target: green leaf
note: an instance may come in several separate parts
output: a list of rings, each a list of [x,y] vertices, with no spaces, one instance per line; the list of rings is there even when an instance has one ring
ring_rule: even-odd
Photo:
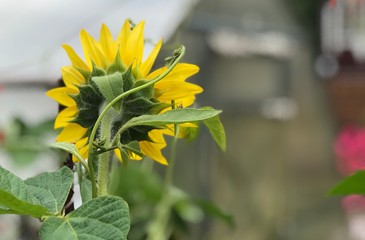
[[[46,207],[50,213],[59,214],[62,210],[64,205],[73,182],[73,172],[67,167],[63,167],[55,172],[44,173],[28,179],[25,182],[29,190],[32,194],[38,201],[39,205]]]
[[[49,215],[51,214],[47,213],[47,209],[39,205],[33,204],[19,199],[14,195],[10,194],[10,193],[0,189],[0,204],[3,205],[9,209],[1,209],[0,212],[2,214],[7,214],[9,213],[23,215],[28,215],[32,216],[36,218],[40,218],[45,215]]]
[[[330,195],[345,195],[358,194],[365,195],[365,170],[363,171],[359,171],[345,178],[334,187],[327,193]]]
[[[209,119],[218,115],[222,111],[211,109],[197,109],[186,108],[182,109],[174,109],[158,115],[144,115],[137,117],[133,118],[124,124],[123,128],[125,129],[136,126],[158,126],[170,124],[179,124],[189,122],[195,122]]]
[[[226,136],[224,128],[222,124],[218,115],[217,116],[204,120],[203,122],[207,127],[210,133],[218,146],[222,151],[226,151]],[[210,107],[204,107],[206,108],[201,108],[204,109],[213,109]]]
[[[0,204],[1,208],[0,213],[15,213],[23,215],[28,215],[39,218],[47,214],[47,209],[37,204],[37,199],[32,195],[27,186],[20,178],[5,169],[0,166]]]
[[[115,72],[113,73],[108,75],[96,77],[92,77],[91,81],[96,85],[99,91],[107,102],[109,103],[112,101],[123,92],[123,83],[122,74],[119,72]],[[113,106],[116,110],[120,110],[120,104],[117,104]]]
[[[42,240],[87,240],[91,239],[100,240],[126,240],[129,230],[129,211],[127,203],[121,198],[113,196],[102,196],[104,197],[95,198],[85,203],[79,208],[65,217],[50,217],[45,220],[40,229],[40,236]]]
[[[52,148],[60,149],[65,151],[75,156],[78,160],[83,161],[85,161],[79,153],[75,145],[67,142],[56,142],[49,145]]]

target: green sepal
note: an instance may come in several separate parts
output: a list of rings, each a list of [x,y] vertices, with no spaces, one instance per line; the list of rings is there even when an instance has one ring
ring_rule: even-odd
[[[97,88],[99,93],[103,96],[107,103],[109,103],[115,99],[118,96],[123,93],[123,83],[122,74],[119,72],[115,72],[113,73],[108,75],[96,77],[91,77],[91,81]],[[119,111],[121,107],[120,103],[116,104],[112,106],[118,111]]]
[[[126,71],[126,69],[123,63],[122,63],[119,51],[118,51],[115,59],[113,63],[109,66],[107,70],[107,74],[111,74],[117,72],[118,72],[122,73]]]
[[[141,97],[139,98],[132,99],[130,100],[126,99],[123,103],[123,114],[130,118],[146,114],[156,114],[170,105],[164,103],[154,102],[146,98]]]
[[[132,73],[132,66],[131,66],[122,74],[123,82],[123,92],[125,92],[131,89],[132,89],[133,86],[135,81],[136,81]]]
[[[150,99],[151,98],[154,96],[154,86],[152,85],[149,86],[144,88],[136,92],[131,94],[130,96],[131,98],[135,98],[142,97]],[[138,80],[134,82],[133,88],[134,88],[138,87],[147,83],[151,81],[147,80]]]
[[[98,117],[99,113],[99,109],[102,103],[102,98],[96,90],[90,85],[81,85],[83,86],[78,86],[79,92],[79,93],[75,95],[71,95],[71,96],[75,101],[77,105],[78,111],[78,115],[71,121],[78,124],[85,128],[88,128],[93,125]]]
[[[127,144],[131,142],[132,141],[151,141],[150,136],[149,138],[148,132],[154,129],[156,129],[159,127],[149,126],[139,126],[137,127],[133,127],[128,129],[122,133],[119,137],[122,144]]]
[[[93,61],[92,64],[92,71],[89,79],[92,79],[93,77],[102,76],[106,75],[106,71],[102,68],[98,67]]]

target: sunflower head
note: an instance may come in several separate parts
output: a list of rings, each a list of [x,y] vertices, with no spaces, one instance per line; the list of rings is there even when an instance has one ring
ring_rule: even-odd
[[[62,68],[62,75],[65,86],[53,89],[47,92],[49,96],[65,107],[58,115],[55,122],[55,128],[63,128],[56,141],[75,143],[81,155],[86,159],[89,151],[89,141],[100,142],[106,139],[89,139],[91,130],[95,125],[104,107],[108,104],[113,104],[109,112],[111,123],[110,133],[105,141],[109,142],[113,139],[118,139],[118,146],[111,146],[118,149],[116,153],[120,158],[122,153],[129,158],[138,159],[145,155],[162,164],[168,164],[161,151],[166,145],[163,135],[171,133],[171,128],[162,129],[158,127],[144,126],[137,126],[128,128],[119,135],[119,129],[127,122],[133,118],[145,115],[155,115],[172,108],[172,103],[183,107],[187,107],[194,103],[195,95],[202,92],[202,88],[194,84],[186,82],[187,78],[198,72],[198,67],[191,64],[179,63],[165,76],[163,74],[179,55],[178,51],[171,57],[167,59],[166,66],[150,72],[162,45],[162,41],[158,42],[148,56],[144,60],[144,25],[143,21],[134,26],[127,20],[124,24],[118,36],[114,39],[106,25],[102,25],[99,40],[95,39],[83,29],[80,34],[85,60],[81,59],[69,45],[62,45],[73,64]],[[136,89],[158,77],[162,78],[152,85],[130,93],[132,89]],[[127,95],[121,99],[114,102],[116,98],[123,94]]]

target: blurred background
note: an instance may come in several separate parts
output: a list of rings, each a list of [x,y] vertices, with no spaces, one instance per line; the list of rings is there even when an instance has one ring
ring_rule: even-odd
[[[185,44],[187,51],[184,61],[200,65],[200,73],[190,80],[204,87],[205,91],[198,98],[198,104],[224,110],[221,116],[227,135],[227,152],[220,152],[206,130],[202,129],[198,138],[192,143],[181,141],[178,146],[178,155],[175,173],[175,184],[192,195],[211,201],[234,218],[234,227],[218,219],[206,218],[191,226],[190,234],[181,239],[278,240],[311,240],[315,239],[348,240],[365,239],[363,208],[351,208],[352,204],[344,205],[340,198],[328,197],[325,193],[342,178],[334,145],[340,135],[349,125],[356,134],[361,130],[365,117],[365,0],[355,0],[167,0],[47,1],[6,0],[0,2],[0,165],[26,178],[42,172],[59,168],[58,154],[46,149],[46,143],[54,140],[56,134],[52,130],[52,120],[57,114],[57,104],[43,94],[61,78],[60,67],[69,63],[66,55],[60,47],[62,43],[70,44],[80,52],[78,33],[83,28],[97,38],[101,23],[106,23],[116,36],[126,18],[131,18],[136,22],[146,19],[145,37],[154,43],[162,37],[167,43],[162,52],[161,65],[177,44]],[[30,235],[28,230],[38,227],[36,222],[14,216],[1,216],[0,221],[0,239],[38,239]],[[360,153],[365,147],[358,143]]]

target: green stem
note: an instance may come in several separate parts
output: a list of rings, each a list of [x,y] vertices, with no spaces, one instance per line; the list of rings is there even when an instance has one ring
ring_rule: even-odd
[[[88,163],[90,175],[89,175],[92,187],[92,198],[96,198],[97,196],[97,188],[95,174],[93,163],[97,161],[97,155],[95,155],[95,153],[89,149],[88,158]]]
[[[97,177],[98,191],[97,195],[100,196],[107,195],[107,190],[109,178],[110,153],[110,151],[107,151],[102,153],[98,155],[98,170]],[[108,111],[104,116],[104,117],[101,122],[100,131],[100,139],[104,142],[103,146],[109,146],[110,142],[111,129],[111,125],[112,117],[114,113],[113,111]]]
[[[171,189],[173,181],[173,175],[176,156],[176,151],[177,143],[179,132],[179,125],[174,123],[174,137],[171,143],[170,148],[169,165],[166,170],[164,186],[160,202],[157,205],[155,209],[155,218],[151,223],[148,229],[148,240],[158,240],[167,239],[168,235],[168,229],[167,231],[168,221],[170,216],[170,212],[175,200],[174,200],[170,194]],[[172,101],[172,107],[174,110],[175,106],[174,101]]]
[[[98,166],[98,172],[97,177],[98,189],[97,196],[102,196],[107,195],[107,190],[109,179],[109,172],[110,156],[110,152],[105,152],[99,155]]]

